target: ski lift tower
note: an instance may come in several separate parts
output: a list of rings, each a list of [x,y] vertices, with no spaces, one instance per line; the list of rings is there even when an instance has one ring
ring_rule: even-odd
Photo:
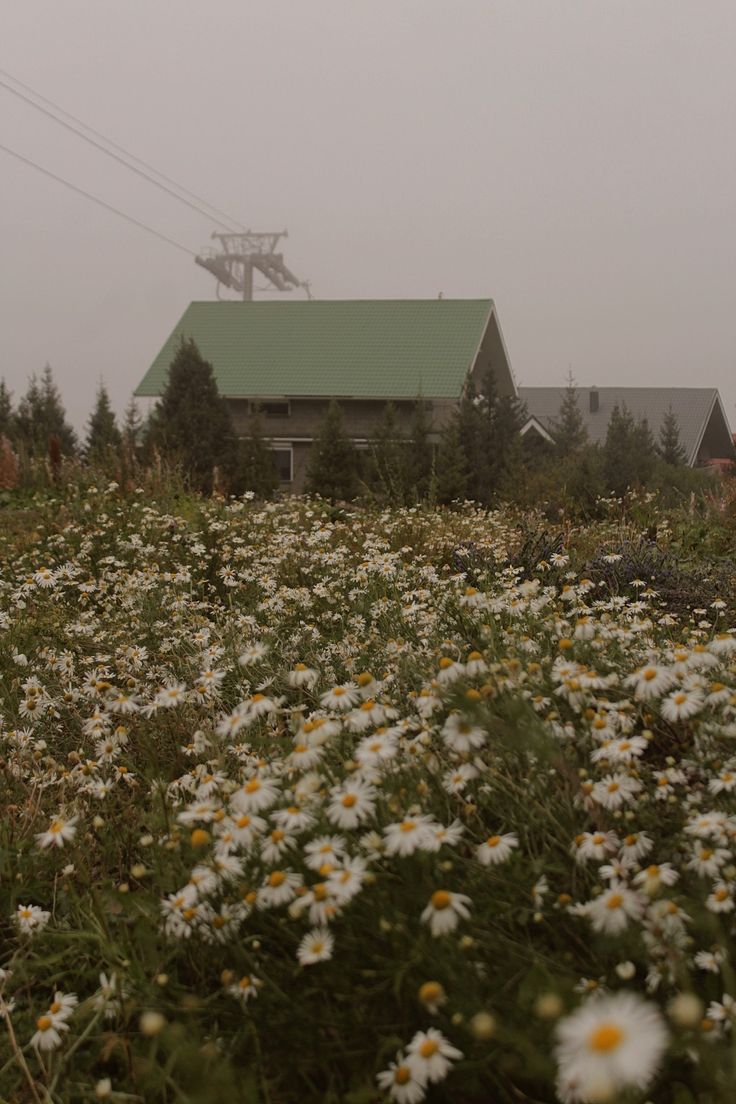
[[[258,271],[270,284],[268,290],[289,291],[300,288],[304,289],[310,299],[309,284],[301,281],[284,265],[283,254],[275,252],[279,240],[288,236],[288,232],[248,232],[213,232],[212,239],[219,241],[219,248],[210,248],[195,257],[196,263],[209,271],[217,279],[217,297],[221,299],[220,290],[221,284],[240,293],[244,301],[252,301],[254,290],[254,271]]]

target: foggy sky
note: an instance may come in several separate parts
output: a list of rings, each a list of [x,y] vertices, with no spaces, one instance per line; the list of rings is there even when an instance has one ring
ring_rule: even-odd
[[[289,229],[284,260],[319,298],[491,297],[495,300],[518,384],[563,386],[569,365],[580,384],[718,386],[731,424],[736,429],[734,354],[736,242],[736,4],[731,0],[209,0],[5,0],[0,17],[0,66],[255,230]],[[18,399],[29,375],[50,361],[74,424],[83,427],[101,375],[120,411],[190,300],[214,298],[215,281],[186,255],[104,212],[0,152],[0,371]],[[0,88],[0,141],[197,251],[216,225],[145,183]]]

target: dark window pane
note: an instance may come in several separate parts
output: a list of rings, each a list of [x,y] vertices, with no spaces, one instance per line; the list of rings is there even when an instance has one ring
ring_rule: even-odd
[[[253,414],[260,413],[267,417],[278,417],[289,416],[290,412],[290,404],[288,400],[278,401],[273,401],[251,402],[251,411]]]
[[[289,448],[275,448],[271,450],[275,466],[281,482],[292,482],[292,450]]]

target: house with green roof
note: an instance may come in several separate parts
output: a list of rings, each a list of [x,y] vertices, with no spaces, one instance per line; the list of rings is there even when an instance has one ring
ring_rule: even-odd
[[[516,386],[495,306],[491,299],[435,300],[262,301],[258,302],[215,301],[190,303],[135,392],[138,396],[160,396],[166,385],[169,367],[180,338],[192,338],[213,367],[218,389],[228,402],[238,435],[248,436],[252,415],[260,410],[284,487],[298,492],[304,485],[310,447],[331,399],[339,402],[348,432],[358,448],[367,446],[388,402],[392,403],[407,431],[419,398],[427,405],[436,439],[463,393],[472,384],[478,389],[489,371],[493,374],[499,395],[516,395]]]

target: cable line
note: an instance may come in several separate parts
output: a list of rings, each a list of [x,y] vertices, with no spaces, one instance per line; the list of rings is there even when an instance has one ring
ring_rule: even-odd
[[[0,86],[133,172],[140,176],[201,215],[230,230],[235,226],[245,230],[242,224],[202,198],[198,196],[87,124],[5,71],[0,68],[0,76],[5,76],[38,99],[79,125],[113,149],[107,148],[75,126],[54,114],[1,79]],[[149,174],[150,171],[197,202],[192,202]],[[206,206],[219,217],[213,217],[202,205]],[[125,158],[136,161],[143,169],[137,167]]]
[[[0,150],[13,157],[96,204],[180,250],[194,257],[197,256],[194,252],[180,243],[112,205],[63,178],[7,146],[0,144]]]

